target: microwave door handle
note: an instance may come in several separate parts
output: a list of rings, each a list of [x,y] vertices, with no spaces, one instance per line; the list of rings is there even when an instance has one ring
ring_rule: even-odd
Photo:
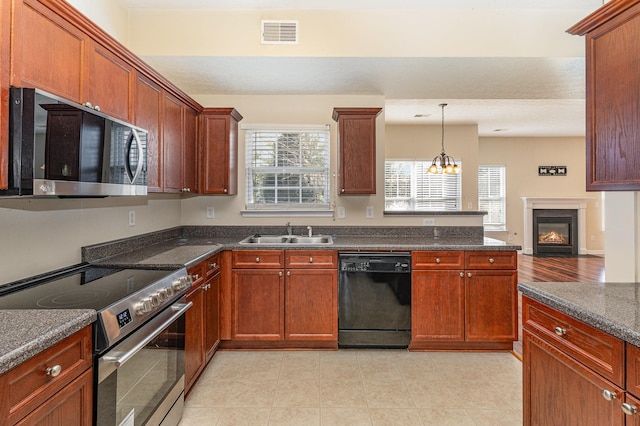
[[[139,138],[138,134],[135,129],[131,129],[132,131],[130,135],[129,140],[127,146],[127,153],[126,157],[125,168],[131,182],[131,183],[135,183],[143,169],[143,151],[141,142]],[[131,166],[131,152],[132,146],[134,141],[135,141],[138,153],[138,162],[135,173],[132,173]]]

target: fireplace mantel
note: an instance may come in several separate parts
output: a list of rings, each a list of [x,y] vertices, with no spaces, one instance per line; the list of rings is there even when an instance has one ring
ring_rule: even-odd
[[[578,254],[588,254],[586,246],[586,211],[587,203],[593,199],[589,198],[550,198],[528,197],[521,197],[524,204],[524,254],[533,254],[533,209],[574,209],[578,211]]]

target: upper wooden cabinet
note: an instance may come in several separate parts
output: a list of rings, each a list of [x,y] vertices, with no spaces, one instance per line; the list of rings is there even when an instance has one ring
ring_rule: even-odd
[[[586,156],[587,178],[586,187],[588,191],[615,190],[640,190],[640,127],[637,122],[640,112],[640,75],[637,70],[640,59],[640,2],[636,0],[612,0],[567,31],[572,34],[586,36],[586,113],[587,117],[586,140]]]
[[[338,167],[339,179],[339,195],[376,194],[376,118],[383,108],[334,108],[332,119],[338,122],[339,163]]]
[[[242,120],[242,115],[233,108],[205,108],[202,113],[200,125],[201,132],[200,153],[200,193],[207,194],[237,195],[237,178],[238,122]]]
[[[183,105],[184,115],[183,136],[182,159],[182,181],[185,193],[198,193],[198,167],[197,150],[198,142],[197,138],[198,132],[198,113],[187,105]]]
[[[163,150],[163,169],[164,192],[197,193],[196,176],[197,171],[196,158],[197,112],[172,95],[165,92],[163,100],[162,138]]]
[[[147,184],[149,192],[157,192],[162,191],[162,150],[160,130],[163,94],[161,88],[149,79],[138,73],[135,85],[134,123],[138,126],[148,131],[147,144]]]

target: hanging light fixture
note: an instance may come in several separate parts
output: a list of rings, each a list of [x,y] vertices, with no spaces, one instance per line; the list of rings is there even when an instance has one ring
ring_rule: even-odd
[[[443,103],[438,105],[442,108],[442,122],[441,133],[442,137],[441,144],[441,153],[433,159],[432,164],[428,169],[428,173],[433,174],[438,174],[438,165],[444,174],[455,174],[460,173],[461,169],[456,163],[454,158],[446,154],[444,146],[444,109],[447,104]]]

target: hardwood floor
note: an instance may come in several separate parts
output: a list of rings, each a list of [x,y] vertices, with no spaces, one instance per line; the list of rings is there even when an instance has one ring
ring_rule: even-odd
[[[518,254],[518,282],[604,282],[604,258],[595,256],[570,257],[539,257],[528,255]],[[513,349],[516,356],[521,357],[522,351],[522,330],[521,307],[521,296],[519,293],[518,298],[518,304],[519,340],[514,342]]]

